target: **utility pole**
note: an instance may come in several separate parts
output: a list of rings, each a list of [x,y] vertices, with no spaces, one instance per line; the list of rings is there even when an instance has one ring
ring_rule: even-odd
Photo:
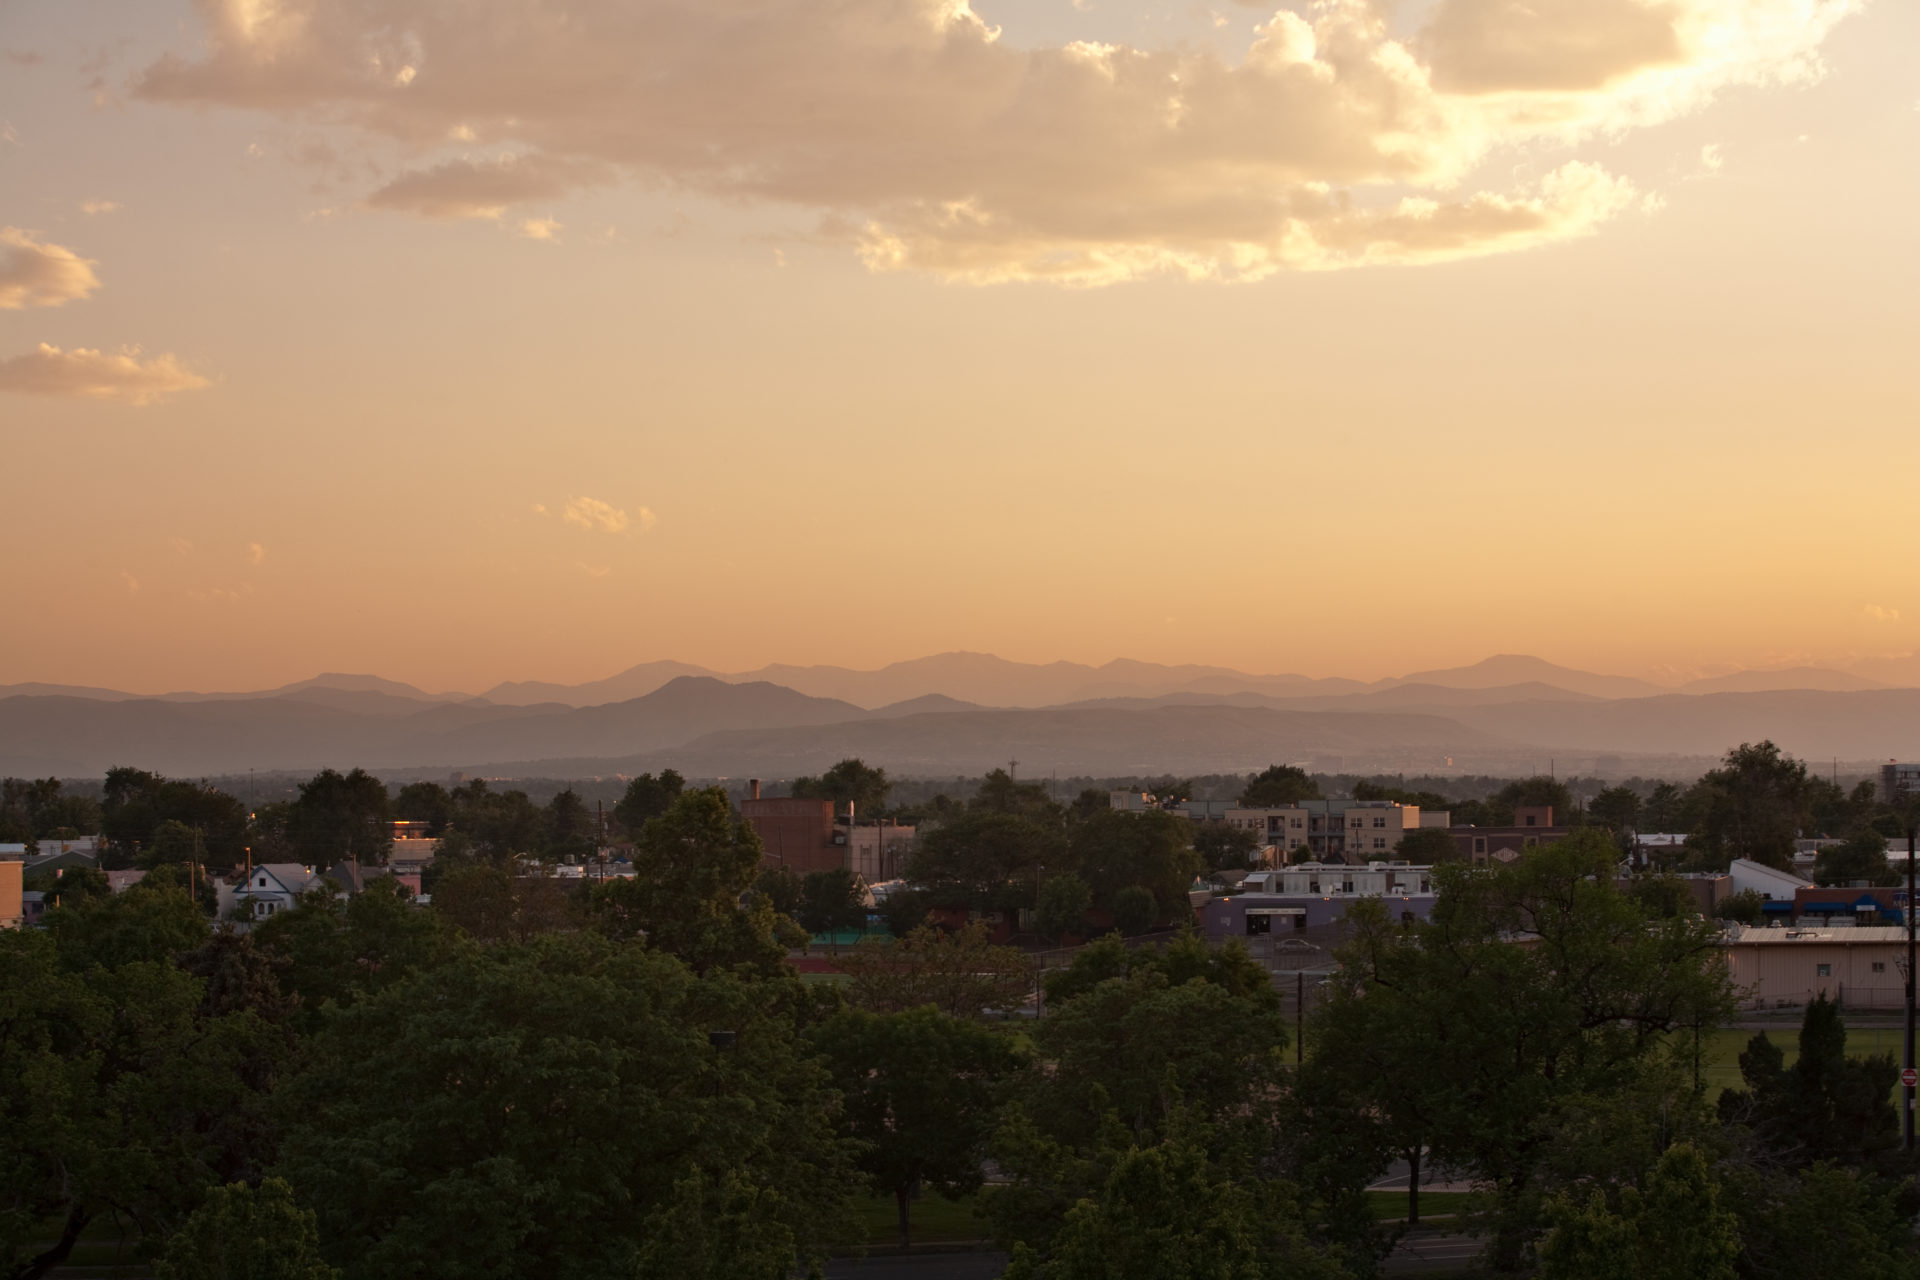
[[[1304,1060],[1304,970],[1296,971],[1296,1067],[1302,1067]]]

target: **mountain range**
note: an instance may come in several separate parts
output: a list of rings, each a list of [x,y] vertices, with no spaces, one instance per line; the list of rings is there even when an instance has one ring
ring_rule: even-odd
[[[1738,742],[1770,738],[1803,757],[1861,762],[1920,754],[1920,689],[1891,688],[1855,673],[1806,668],[1741,673],[1668,688],[1629,677],[1578,671],[1519,654],[1372,682],[1133,662],[1028,664],[957,652],[866,670],[781,665],[727,675],[676,662],[649,662],[588,685],[510,683],[476,695],[431,692],[376,676],[331,674],[256,693],[134,695],[109,689],[46,685],[0,686],[0,773],[87,776],[124,763],[185,775],[362,765],[390,772],[451,770],[493,774],[600,775],[669,766],[702,776],[793,776],[856,754],[903,775],[969,774],[1017,758],[1033,770],[1104,774],[1238,771],[1285,759],[1335,769],[1501,772],[1540,768],[1551,758],[1598,771],[1692,769]]]

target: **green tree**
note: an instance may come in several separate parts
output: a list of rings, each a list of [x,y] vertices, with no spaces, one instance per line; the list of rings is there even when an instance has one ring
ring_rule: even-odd
[[[1629,787],[1617,786],[1604,789],[1595,796],[1587,810],[1595,822],[1617,833],[1638,830],[1642,807],[1639,795]]]
[[[1770,741],[1741,745],[1728,752],[1720,767],[1705,774],[1689,794],[1688,804],[1697,814],[1688,847],[1707,865],[1724,868],[1732,858],[1746,858],[1780,869],[1790,867],[1797,837],[1811,825],[1810,781],[1805,763],[1784,754]]]
[[[170,965],[178,955],[203,945],[208,935],[208,920],[185,890],[150,872],[148,879],[117,895],[89,896],[63,903],[45,914],[43,924],[59,948],[63,963],[76,970],[95,965],[114,967],[140,961]]]
[[[812,1037],[843,1097],[845,1131],[863,1150],[861,1165],[878,1189],[895,1197],[901,1248],[910,1246],[909,1205],[928,1187],[954,1200],[975,1193],[982,1184],[987,1141],[992,1131],[1003,1086],[1019,1064],[1011,1039],[972,1022],[923,1007],[885,1015],[852,1008],[816,1026]]]
[[[856,874],[843,866],[808,873],[803,879],[797,919],[804,928],[815,935],[864,930],[867,916],[864,885]]]
[[[776,864],[764,864],[754,881],[753,890],[779,914],[796,919],[802,899],[803,878],[787,866]]]
[[[1554,809],[1554,822],[1564,824],[1573,818],[1577,807],[1569,785],[1554,777],[1543,774],[1508,782],[1491,800],[1496,819],[1493,825],[1507,825],[1513,822],[1517,808],[1546,806]]]
[[[664,769],[657,777],[650,773],[639,775],[630,781],[621,801],[614,806],[613,815],[622,828],[636,838],[647,822],[666,813],[685,791],[685,780],[673,769]]]
[[[156,826],[171,819],[198,833],[207,862],[227,867],[243,862],[248,842],[248,817],[244,806],[234,797],[204,784],[175,780],[137,769],[119,767],[109,770],[103,791],[101,829],[106,844],[101,865],[109,869],[130,867],[153,838]]]
[[[1245,868],[1252,865],[1253,856],[1260,847],[1259,839],[1249,830],[1222,822],[1207,822],[1198,825],[1193,831],[1192,844],[1204,868],[1210,871]]]
[[[447,872],[436,881],[432,904],[435,913],[476,941],[483,943],[524,942],[541,934],[579,926],[578,906],[560,880],[512,865],[465,865]]]
[[[1117,913],[1128,888],[1139,888],[1153,899],[1148,925],[1167,914],[1181,914],[1191,882],[1201,868],[1199,854],[1194,850],[1192,827],[1180,816],[1158,810],[1137,815],[1112,810],[1072,829],[1068,852],[1072,867],[1092,891],[1095,905]]]
[[[592,855],[597,847],[595,819],[578,795],[569,787],[557,793],[547,806],[544,816],[546,831],[545,852],[554,857],[584,858]]]
[[[1240,806],[1251,808],[1271,808],[1295,806],[1304,801],[1322,799],[1318,784],[1302,769],[1289,765],[1272,765],[1259,774],[1250,776],[1247,785],[1238,798]]]
[[[6,992],[0,1048],[0,1268],[21,1280],[42,1276],[65,1261],[89,1224],[113,1215],[152,1241],[164,1238],[184,1219],[208,1182],[246,1176],[262,1153],[256,1144],[234,1140],[258,1134],[271,1072],[257,1071],[286,1043],[250,1011],[214,1017],[203,1003],[202,983],[168,960],[63,954],[68,936],[0,930],[0,991]]]
[[[166,819],[156,825],[137,859],[137,864],[144,868],[204,861],[198,832],[178,820]]]
[[[1348,913],[1355,932],[1342,951],[1335,999],[1367,1015],[1364,1025],[1390,1042],[1351,1050],[1362,1063],[1373,1053],[1390,1062],[1421,1062],[1418,1094],[1400,1103],[1433,1159],[1486,1184],[1492,1193],[1489,1222],[1495,1262],[1511,1269],[1539,1224],[1538,1207],[1547,1165],[1572,1118],[1641,1091],[1643,1080],[1669,1060],[1674,1030],[1718,1025],[1734,1006],[1715,925],[1689,914],[1661,918],[1617,886],[1616,853],[1606,834],[1588,830],[1531,851],[1509,867],[1468,868],[1455,863],[1436,869],[1439,891],[1431,922],[1404,924],[1377,910]]]
[[[1797,1280],[1841,1269],[1850,1280],[1914,1280],[1920,1273],[1915,1257],[1911,1217],[1901,1185],[1832,1163],[1818,1163],[1794,1175],[1751,1174],[1737,1185],[1738,1195],[1730,1199],[1740,1213],[1744,1272],[1756,1280]]]
[[[741,903],[760,867],[762,847],[752,827],[735,817],[724,790],[710,788],[684,793],[667,812],[649,821],[642,830],[634,852],[635,876],[593,885],[588,910],[597,928],[615,939],[645,938],[647,945],[680,958],[698,972],[744,964],[768,975],[783,973],[787,946],[804,944],[804,938],[782,933],[782,920],[763,899],[742,907]]]
[[[1036,926],[1039,932],[1057,943],[1070,934],[1083,934],[1086,930],[1086,915],[1092,904],[1092,893],[1086,883],[1077,876],[1068,874],[1048,878],[1041,886],[1036,905]]]
[[[454,812],[452,798],[446,788],[436,782],[418,781],[403,786],[394,799],[392,815],[395,819],[426,824],[428,837],[440,837],[452,821]]]
[[[210,1188],[204,1201],[168,1241],[154,1268],[158,1280],[337,1280],[339,1273],[319,1255],[316,1216],[296,1203],[291,1188],[283,1179],[268,1177],[256,1188],[242,1182]]]
[[[876,1012],[892,1013],[929,1005],[950,1016],[976,1018],[988,1010],[999,1011],[1019,1006],[1032,989],[1032,964],[1019,948],[992,945],[985,925],[977,923],[949,932],[920,925],[903,938],[865,941],[840,958],[839,967],[852,978],[847,997],[856,1006]]]
[[[1057,871],[1068,865],[1067,843],[1060,830],[1024,816],[995,810],[975,810],[953,819],[921,837],[908,859],[905,877],[925,891],[935,906],[1005,911],[1031,905],[1039,882],[1049,866]]]
[[[1453,837],[1446,828],[1425,827],[1406,831],[1395,850],[1397,857],[1417,865],[1435,865],[1460,859],[1461,855]]]
[[[1555,1226],[1540,1248],[1539,1280],[1734,1280],[1740,1247],[1736,1214],[1720,1206],[1721,1190],[1702,1154],[1689,1143],[1670,1146],[1648,1177],[1645,1192],[1630,1186],[1620,1192],[1618,1210],[1609,1207],[1605,1193],[1595,1190],[1583,1205],[1564,1195],[1548,1208]]]
[[[379,877],[345,901],[323,888],[306,893],[292,909],[274,914],[247,936],[276,966],[276,986],[301,1006],[301,1024],[309,1031],[318,1027],[325,1007],[349,1005],[442,962],[458,949],[440,911],[421,910],[404,897],[393,878]]]
[[[299,794],[287,814],[287,836],[301,862],[323,867],[345,859],[375,866],[384,862],[391,843],[391,806],[385,784],[362,769],[356,768],[345,774],[326,768],[301,785]]]
[[[721,1180],[720,1221],[743,1193],[795,1243],[780,1261],[787,1268],[851,1234],[852,1149],[835,1133],[836,1099],[823,1069],[764,986],[721,973],[698,978],[670,955],[584,933],[541,936],[530,944],[471,950],[336,1013],[311,1043],[307,1068],[285,1089],[288,1124],[278,1170],[318,1215],[323,1248],[352,1275],[569,1276],[632,1276],[669,1206],[684,1205],[695,1174]]]
[[[1686,795],[1682,788],[1671,782],[1661,782],[1654,786],[1642,811],[1640,830],[1664,833],[1678,833],[1690,830],[1692,824],[1686,813],[1687,805]]]
[[[1063,816],[1063,811],[1048,795],[1045,787],[1037,783],[1019,783],[1007,770],[995,769],[985,775],[976,793],[967,806],[970,811],[1022,816],[1048,826],[1058,826]]]
[[[1730,895],[1715,906],[1713,914],[1716,918],[1745,925],[1758,925],[1763,919],[1765,898],[1756,890],[1748,889]]]
[[[1111,910],[1116,927],[1126,936],[1136,936],[1150,930],[1158,919],[1160,908],[1151,890],[1140,884],[1126,886],[1113,895]]]
[[[839,762],[819,777],[796,778],[790,790],[793,797],[831,801],[837,814],[850,806],[854,806],[856,815],[879,816],[892,785],[883,769],[868,766],[858,758],[849,758]]]
[[[1824,1160],[1889,1174],[1902,1163],[1896,1118],[1891,1096],[1899,1071],[1889,1052],[1858,1059],[1846,1054],[1847,1033],[1840,1009],[1822,994],[1807,1006],[1799,1034],[1800,1055],[1791,1070],[1783,1066],[1783,1056],[1764,1031],[1755,1035],[1738,1059],[1746,1090],[1726,1090],[1718,1101],[1722,1117],[1748,1129],[1778,1164],[1800,1169]]]
[[[1816,859],[1813,878],[1821,885],[1847,885],[1863,881],[1871,885],[1887,886],[1897,883],[1901,879],[1888,866],[1886,838],[1871,828],[1862,828],[1840,844],[1821,849]]]

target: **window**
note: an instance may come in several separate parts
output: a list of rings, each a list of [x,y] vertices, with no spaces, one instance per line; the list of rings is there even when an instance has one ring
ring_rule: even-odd
[[[1376,837],[1373,841],[1373,848],[1376,850],[1383,850],[1387,848],[1387,843],[1385,839]]]
[[[1372,824],[1375,828],[1384,828],[1387,824],[1384,816],[1374,816]]]
[[[1309,881],[1309,892],[1313,894],[1319,894],[1321,890],[1320,882],[1317,878]]]
[[[1487,851],[1487,841],[1485,837],[1478,836],[1473,838],[1473,852],[1476,854],[1485,854]]]
[[[1346,879],[1342,881],[1341,888],[1341,893],[1352,893],[1354,890],[1354,882],[1350,879]]]
[[[1831,977],[1831,964],[1827,963],[1821,963],[1816,966],[1817,977]]]
[[[1872,972],[1877,973],[1885,973],[1885,962],[1873,962],[1871,966]]]

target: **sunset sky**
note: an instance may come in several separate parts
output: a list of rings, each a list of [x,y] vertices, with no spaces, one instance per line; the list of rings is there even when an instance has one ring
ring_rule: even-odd
[[[1920,651],[1920,250],[1920,5],[1892,0],[1334,0],[1283,7],[1212,0],[23,0],[0,3],[0,442],[10,502],[0,526],[0,678],[161,689],[262,687],[332,669],[473,690],[504,679],[587,680],[660,657],[734,670],[774,661],[865,666],[958,648],[1030,661],[1140,659],[1367,678],[1524,651],[1570,665],[1663,677]]]

